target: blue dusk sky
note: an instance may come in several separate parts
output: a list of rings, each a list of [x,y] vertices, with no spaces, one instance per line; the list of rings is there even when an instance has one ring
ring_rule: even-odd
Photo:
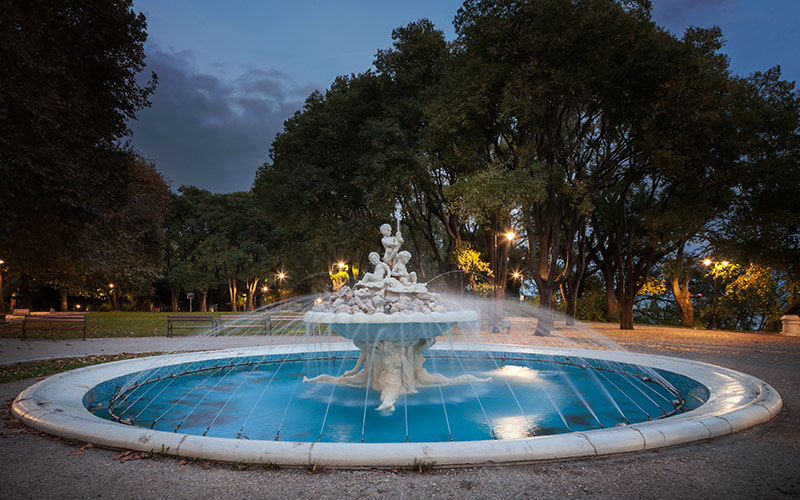
[[[455,36],[451,22],[462,1],[448,0],[363,1],[359,0],[238,1],[182,0],[134,0],[134,8],[147,16],[149,38],[146,46],[148,67],[159,75],[159,86],[151,98],[152,106],[140,112],[138,121],[132,123],[134,147],[153,160],[175,188],[186,183],[217,192],[247,190],[251,186],[256,168],[266,161],[269,145],[285,120],[297,110],[310,92],[327,88],[336,76],[369,70],[376,50],[391,46],[391,30],[421,18],[428,18],[452,40]],[[784,80],[800,80],[800,0],[654,0],[654,20],[680,37],[687,26],[720,26],[727,43],[723,50],[729,57],[733,73],[744,76],[780,64]]]

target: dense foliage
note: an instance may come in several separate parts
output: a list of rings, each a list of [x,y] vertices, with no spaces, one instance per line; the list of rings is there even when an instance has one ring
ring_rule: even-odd
[[[0,199],[0,254],[9,267],[18,273],[23,305],[29,305],[31,280],[87,290],[107,285],[111,279],[130,291],[147,291],[160,267],[163,238],[161,220],[168,204],[168,186],[152,164],[119,143],[128,133],[127,123],[144,106],[155,85],[155,75],[145,85],[135,77],[144,67],[145,17],[134,12],[130,1],[96,1],[92,2],[3,0],[0,4],[0,168],[0,177],[3,181]]]
[[[651,22],[648,2],[602,0],[466,1],[455,17],[456,39],[451,43],[426,19],[393,31],[394,47],[377,52],[373,71],[338,79],[325,94],[313,94],[274,141],[269,160],[257,173],[254,194],[288,239],[308,238],[314,250],[301,258],[321,270],[342,259],[363,264],[371,231],[383,220],[399,213],[424,273],[448,273],[464,266],[464,251],[484,253],[500,295],[509,285],[509,262],[524,269],[529,287],[543,304],[578,315],[580,297],[604,297],[603,316],[620,320],[622,328],[632,328],[635,310],[674,300],[684,325],[694,325],[691,283],[710,279],[694,270],[702,257],[712,254],[764,266],[787,290],[778,301],[788,308],[797,303],[798,197],[798,94],[791,83],[781,81],[778,68],[744,78],[730,74],[719,29],[691,28],[679,39]],[[473,277],[448,280],[455,286],[478,287]],[[757,317],[774,320],[780,308],[761,309]],[[513,242],[497,236],[513,229],[518,236]],[[654,275],[662,275],[663,287],[650,287]],[[674,299],[665,298],[668,282]],[[732,326],[752,327],[747,321]]]

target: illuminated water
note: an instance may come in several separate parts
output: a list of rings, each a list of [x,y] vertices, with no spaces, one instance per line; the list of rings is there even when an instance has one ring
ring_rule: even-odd
[[[302,382],[303,376],[312,377],[323,373],[338,374],[352,366],[356,352],[336,352],[331,356],[320,353],[312,359],[297,359],[258,357],[200,362],[149,377],[155,381],[138,386],[114,407],[114,414],[123,422],[164,431],[220,437],[259,440],[346,442],[426,442],[507,439],[598,429],[661,418],[670,413],[694,409],[708,397],[704,387],[684,377],[666,372],[659,373],[685,397],[685,403],[676,410],[676,395],[662,385],[654,383],[634,366],[565,357],[523,356],[513,359],[498,353],[443,353],[427,356],[426,368],[452,377],[466,373],[492,378],[491,382],[454,386],[428,387],[400,398],[394,411],[377,411],[379,392],[360,388]],[[126,380],[120,379],[104,383],[88,393],[84,402],[95,415],[110,419],[108,400]]]

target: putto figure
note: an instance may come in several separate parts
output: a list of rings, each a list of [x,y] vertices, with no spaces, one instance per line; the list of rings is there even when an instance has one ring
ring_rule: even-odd
[[[382,237],[381,242],[384,248],[383,262],[384,262],[390,266],[394,266],[400,248],[404,241],[398,227],[395,237],[391,236],[392,227],[389,223],[381,225],[380,230]]]
[[[369,255],[369,261],[374,267],[374,271],[371,273],[366,273],[356,286],[362,286],[372,288],[382,288],[391,275],[391,271],[389,265],[381,261],[378,252],[371,252]]]

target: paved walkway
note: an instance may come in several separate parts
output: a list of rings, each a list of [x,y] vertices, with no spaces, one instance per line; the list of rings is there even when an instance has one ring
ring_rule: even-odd
[[[774,335],[695,331],[652,327],[623,333],[611,325],[596,325],[607,337],[630,350],[671,355],[722,365],[760,377],[778,390],[784,401],[784,410],[771,422],[733,435],[681,447],[609,458],[509,466],[442,470],[421,474],[404,471],[317,471],[316,475],[302,469],[267,470],[224,464],[195,463],[168,458],[120,461],[118,451],[94,448],[81,450],[82,443],[71,443],[22,428],[0,426],[0,498],[122,498],[126,499],[283,498],[408,498],[412,499],[457,498],[606,498],[610,499],[685,498],[799,498],[800,490],[800,339]],[[97,348],[166,350],[148,339],[109,339]],[[0,384],[0,399],[9,400],[35,380]],[[71,347],[86,353],[92,345],[70,340]],[[3,360],[18,347],[3,342]],[[31,344],[31,354],[54,352]]]

